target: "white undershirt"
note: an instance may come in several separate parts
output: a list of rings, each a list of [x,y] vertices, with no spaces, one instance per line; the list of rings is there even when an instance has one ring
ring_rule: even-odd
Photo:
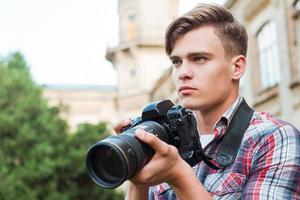
[[[214,139],[214,135],[212,134],[208,134],[204,135],[200,135],[200,140],[202,148],[204,148]]]

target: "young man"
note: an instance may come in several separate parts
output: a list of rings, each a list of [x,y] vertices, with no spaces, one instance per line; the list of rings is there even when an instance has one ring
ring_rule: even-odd
[[[300,133],[291,125],[266,113],[254,112],[244,136],[233,164],[219,169],[214,169],[202,162],[192,168],[180,157],[176,148],[163,142],[153,135],[142,130],[136,131],[136,137],[151,146],[155,151],[155,155],[130,181],[127,199],[182,199],[186,200],[219,199],[299,199],[300,189]],[[197,121],[198,131],[201,138],[208,138],[209,142],[207,151],[213,159],[222,142],[222,137],[226,132],[233,116],[243,100],[239,95],[239,81],[246,69],[247,36],[245,28],[235,20],[230,12],[221,6],[205,4],[200,5],[171,23],[166,32],[166,51],[173,65],[173,78],[179,97],[181,105],[194,111]],[[128,119],[114,128],[118,132],[124,126],[129,123]]]

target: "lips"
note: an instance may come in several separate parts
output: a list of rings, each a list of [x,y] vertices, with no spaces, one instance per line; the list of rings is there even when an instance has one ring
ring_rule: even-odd
[[[195,90],[197,89],[190,86],[181,86],[178,91],[179,93],[183,93],[192,92],[194,90]]]

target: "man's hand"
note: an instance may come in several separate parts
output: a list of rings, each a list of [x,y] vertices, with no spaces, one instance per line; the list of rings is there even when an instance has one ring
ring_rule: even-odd
[[[148,194],[149,186],[156,185],[165,182],[169,184],[174,190],[178,198],[183,199],[210,199],[210,195],[204,188],[194,173],[193,169],[181,158],[176,147],[168,144],[161,140],[156,136],[143,130],[139,129],[135,132],[135,136],[140,140],[150,146],[155,152],[154,156],[151,159],[141,170],[137,172],[135,176],[130,180],[129,188],[126,199],[148,199]],[[118,135],[124,127],[130,124],[130,119],[126,119],[115,126],[115,130]]]
[[[135,134],[138,139],[152,147],[154,149],[155,153],[153,157],[150,162],[143,167],[135,176],[131,181],[135,184],[142,186],[149,186],[159,184],[163,182],[167,182],[170,184],[174,182],[176,178],[175,178],[181,168],[176,169],[179,164],[182,168],[184,166],[190,168],[186,163],[186,162],[182,160],[178,153],[177,148],[164,142],[154,135],[143,130],[138,129]],[[125,119],[114,126],[114,129],[117,134],[120,134],[123,128],[129,125],[131,121],[130,119]]]
[[[135,134],[138,139],[152,147],[154,149],[155,153],[151,160],[130,180],[134,185],[139,186],[149,186],[156,185],[161,183],[166,182],[173,188],[178,198],[181,199],[192,200],[196,199],[198,200],[203,199],[207,200],[212,198],[210,195],[205,189],[198,179],[193,170],[180,156],[178,152],[177,148],[164,142],[154,135],[143,130],[138,129]]]
[[[172,185],[176,184],[178,177],[183,169],[188,170],[192,170],[190,166],[183,160],[180,158],[177,148],[164,142],[154,135],[143,130],[138,129],[135,134],[138,139],[147,144],[154,149],[155,153],[151,160],[130,180],[135,184],[142,185],[146,185],[150,186],[159,184],[163,182],[167,182],[168,184]]]
[[[129,125],[130,125],[131,121],[131,119],[129,118],[127,119],[126,119],[118,123],[114,126],[114,132],[115,130],[116,134],[120,134],[123,128],[124,128]]]

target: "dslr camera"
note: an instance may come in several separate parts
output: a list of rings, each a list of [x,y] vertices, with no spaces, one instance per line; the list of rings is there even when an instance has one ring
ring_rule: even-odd
[[[182,159],[183,159],[191,166],[193,166],[202,160],[202,149],[197,129],[196,121],[192,111],[177,105],[176,106],[169,100],[162,100],[157,102],[153,102],[149,104],[144,108],[141,116],[132,121],[130,125],[124,129],[120,135],[110,136],[92,145],[87,152],[86,161],[87,170],[89,175],[94,182],[104,188],[111,189],[120,185],[125,181],[131,178],[151,159],[155,152],[152,148],[136,138],[134,133],[138,129],[142,129],[155,135],[160,139],[165,142],[176,147]]]

